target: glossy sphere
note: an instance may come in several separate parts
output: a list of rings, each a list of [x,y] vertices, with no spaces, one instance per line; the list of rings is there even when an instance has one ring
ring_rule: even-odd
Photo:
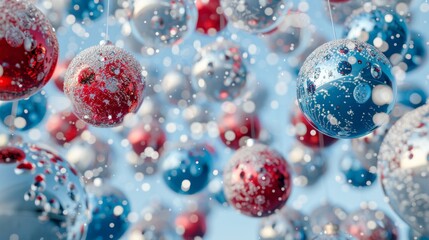
[[[163,92],[170,103],[175,105],[182,106],[186,106],[193,101],[193,97],[194,93],[191,85],[190,76],[186,74],[183,71],[175,70],[167,73],[164,77],[161,84]]]
[[[347,20],[345,24],[344,37],[350,39],[354,39],[362,41],[377,47],[388,59],[394,63],[397,63],[406,52],[406,48],[404,47],[408,42],[410,36],[405,20],[392,9],[381,7],[374,7],[372,8],[363,8],[353,13]]]
[[[45,17],[30,1],[2,0],[0,3],[0,47],[1,51],[0,62],[0,100],[15,100],[29,97],[41,89],[50,79],[54,71],[58,58],[58,53],[59,49],[56,36],[50,23]]]
[[[128,215],[131,211],[131,209],[128,198],[124,194],[124,193],[117,188],[104,183],[99,186],[95,185],[89,185],[87,189],[91,202],[92,219],[88,227],[87,239],[99,240],[118,239],[125,233],[129,226]]]
[[[99,18],[103,15],[104,9],[104,0],[71,0],[68,9],[69,14],[71,14],[75,17],[77,21],[81,21],[89,19],[90,20],[95,20]]]
[[[62,92],[64,91],[64,80],[65,74],[69,65],[71,61],[70,60],[66,60],[62,62],[61,62],[57,65],[55,70],[52,76],[52,80],[53,80],[56,87]]]
[[[400,104],[413,109],[423,106],[427,102],[428,98],[428,96],[425,90],[424,91],[425,87],[422,86],[417,84],[405,83],[407,84],[403,84],[398,87],[398,93],[397,104]]]
[[[412,31],[410,41],[409,41],[407,50],[404,57],[403,62],[406,66],[406,71],[409,72],[414,70],[423,65],[424,61],[425,63],[427,53],[426,48],[425,40],[422,34],[414,31]]]
[[[159,123],[155,121],[151,121],[150,123],[142,123],[133,128],[128,135],[128,139],[133,149],[136,154],[140,155],[144,154],[146,157],[150,157],[154,151],[158,153],[158,157],[162,153],[164,145],[166,141],[166,135],[162,127]]]
[[[322,148],[330,146],[335,143],[338,139],[333,138],[321,133],[315,128],[310,123],[302,112],[301,110],[297,109],[297,110],[292,118],[292,123],[295,129],[295,137],[303,144],[308,147],[315,148]]]
[[[310,225],[311,223],[313,233],[317,235],[321,234],[324,232],[333,232],[331,231],[325,231],[327,230],[338,229],[341,223],[345,220],[347,216],[347,212],[342,208],[338,206],[328,203],[324,203],[312,211],[310,217]]]
[[[157,48],[178,44],[184,40],[188,35],[194,31],[197,19],[197,12],[193,2],[186,0],[139,0],[134,3],[130,22],[132,27],[132,31],[136,39],[148,47]]]
[[[199,192],[207,186],[211,172],[211,166],[213,158],[212,153],[203,145],[197,145],[190,147],[180,148],[169,153],[163,161],[161,167],[164,181],[170,189],[177,193],[190,195]]]
[[[126,115],[137,111],[143,100],[143,92],[145,85],[140,64],[133,56],[121,49],[109,44],[108,45],[94,46],[87,49],[78,54],[72,61],[66,73],[64,87],[64,91],[72,103],[75,113],[79,118],[92,125],[100,127],[112,127],[121,124]]]
[[[237,149],[245,145],[247,140],[252,139],[258,139],[261,129],[261,125],[259,120],[258,115],[245,113],[246,112],[240,110],[236,110],[236,112],[228,113],[224,113],[220,118],[218,122],[219,135],[223,143],[227,146],[233,149]]]
[[[263,217],[273,214],[283,207],[287,200],[290,194],[292,186],[290,169],[285,159],[276,152],[264,145],[260,144],[241,148],[235,152],[226,166],[224,172],[224,182],[225,194],[231,206],[238,210],[243,214],[254,217]]]
[[[5,126],[9,127],[13,125],[15,129],[21,131],[25,131],[33,128],[40,124],[44,118],[46,114],[47,110],[47,99],[44,92],[40,92],[27,99],[19,100],[18,103],[16,113],[16,118],[12,124],[12,117],[11,115],[13,106],[13,102],[0,102],[0,115],[1,121]]]
[[[198,13],[197,30],[198,32],[209,35],[214,35],[218,32],[222,30],[226,27],[227,23],[226,17],[224,16],[223,11],[220,5],[220,0],[197,0],[196,5]]]
[[[52,139],[56,141],[58,144],[62,145],[70,142],[80,135],[83,131],[87,129],[87,125],[81,120],[76,117],[72,112],[68,111],[62,111],[64,112],[57,113],[50,116],[46,124],[46,129],[50,135]]]
[[[243,57],[243,53],[239,46],[231,42],[225,41],[219,41],[203,47],[198,54],[192,70],[193,79],[192,84],[196,91],[205,93],[207,96],[213,100],[220,101],[231,100],[237,97],[245,85],[247,80],[247,69]]]
[[[112,162],[113,154],[110,145],[104,142],[100,139],[95,139],[95,138],[88,141],[81,139],[78,141],[73,142],[67,152],[66,156],[68,161],[73,164],[83,177],[85,183],[90,183],[98,178],[105,179],[110,179],[112,172]]]
[[[360,162],[354,154],[349,152],[345,152],[342,157],[340,165],[340,168],[344,175],[348,183],[356,187],[364,187],[371,186],[375,181],[377,176],[376,173],[376,168],[372,168],[368,169]]]
[[[320,178],[325,173],[326,169],[326,158],[322,154],[322,152],[306,147],[300,144],[296,144],[288,153],[288,159],[289,159],[295,174],[293,181],[296,186],[300,186],[302,187],[312,185],[317,182]]]
[[[310,239],[310,236],[312,236],[310,227],[309,222],[309,218],[298,211],[289,207],[285,207],[278,213],[270,216],[266,218],[263,218],[259,226],[259,230],[258,232],[260,240],[284,240],[288,239],[299,240],[305,240]]]
[[[379,210],[375,210],[364,208],[351,213],[343,223],[341,227],[343,231],[348,233],[360,240],[394,240],[399,239],[398,232],[394,222],[383,212]]]
[[[371,45],[354,40],[337,40],[325,44],[318,48],[307,58],[298,76],[297,95],[300,107],[305,115],[315,126],[321,132],[329,136],[337,138],[355,138],[368,134],[388,120],[388,115],[393,108],[396,96],[396,83],[391,72],[391,65],[384,55]]]
[[[224,9],[224,13],[228,20],[228,21],[232,23],[234,27],[250,32],[257,33],[262,33],[269,32],[277,26],[289,8],[288,1],[282,0],[261,1],[257,0],[220,0],[222,8]]]
[[[79,240],[85,237],[89,215],[87,194],[76,170],[60,157],[51,152],[33,145],[25,144],[17,144],[0,147],[0,174],[5,181],[0,185],[1,194],[0,199],[0,223],[2,227],[0,234],[0,239],[9,239],[13,234],[22,239],[58,239]]]
[[[200,238],[201,239],[203,238],[206,232],[206,218],[204,214],[200,212],[196,211],[198,212],[186,212],[182,213],[177,216],[175,221],[176,231],[179,235],[181,235],[183,240],[192,240]]]
[[[429,133],[429,106],[425,105],[404,115],[401,119],[397,121],[387,134],[380,149],[378,167],[380,175],[382,186],[392,208],[401,218],[415,230],[427,236],[429,235],[429,207],[427,203],[429,200],[429,187],[427,183],[427,175],[429,171],[428,157],[429,153],[429,138],[427,137]]]

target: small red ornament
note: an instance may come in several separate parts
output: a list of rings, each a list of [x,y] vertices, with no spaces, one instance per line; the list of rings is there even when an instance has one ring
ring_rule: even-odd
[[[92,125],[100,127],[112,127],[121,124],[128,113],[136,112],[140,106],[143,100],[143,91],[145,87],[145,83],[142,73],[142,68],[136,59],[131,55],[125,51],[111,44],[91,47],[81,52],[72,60],[66,73],[64,85],[64,91],[72,103],[75,113],[79,118]]]
[[[227,24],[227,20],[223,13],[222,14],[222,9],[220,5],[220,0],[197,0],[196,5],[198,13],[197,30],[198,31],[204,34],[213,35],[225,28]]]
[[[138,155],[140,155],[146,151],[150,148],[150,152],[156,151],[160,154],[162,153],[163,147],[166,140],[166,135],[164,131],[161,127],[159,123],[155,121],[146,124],[145,123],[138,125],[131,130],[128,136],[128,140],[130,143],[134,151]]]
[[[206,232],[206,218],[204,214],[200,212],[196,211],[194,212],[185,212],[178,215],[175,221],[176,228],[176,232],[180,234],[184,240],[193,240],[197,238],[198,236],[201,240],[203,238]]]
[[[0,100],[14,100],[26,98],[38,92],[50,79],[55,68],[58,58],[58,42],[52,26],[42,13],[29,1],[25,0],[20,1],[12,0],[2,0],[0,3],[0,47],[1,51],[0,56]]]
[[[58,144],[62,145],[70,142],[80,135],[83,131],[87,129],[87,125],[74,114],[69,111],[66,111],[51,115],[46,124],[46,128],[50,135]]]
[[[266,146],[261,144],[255,144],[255,145],[241,148],[235,153],[227,164],[224,173],[224,185],[225,195],[230,205],[246,215],[254,217],[263,217],[273,214],[284,206],[291,192],[291,177],[289,171],[289,167],[285,159],[280,155]]]
[[[56,87],[62,92],[65,90],[63,90],[64,86],[64,79],[66,71],[71,61],[72,60],[66,60],[57,65],[51,79],[53,80]]]
[[[300,109],[297,109],[292,119],[292,123],[295,129],[295,135],[298,140],[303,144],[309,147],[314,148],[320,148],[327,147],[335,143],[338,139],[333,138],[321,133],[315,128],[312,126]]]
[[[237,110],[232,113],[226,113],[219,119],[218,125],[220,137],[223,143],[227,146],[233,149],[237,149],[244,145],[247,140],[251,138],[258,139],[261,127],[259,119],[256,114],[252,114],[246,113],[241,110]]]

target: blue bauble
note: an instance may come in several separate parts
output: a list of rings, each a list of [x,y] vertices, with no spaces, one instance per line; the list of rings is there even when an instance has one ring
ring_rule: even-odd
[[[414,31],[412,31],[411,34],[411,38],[408,45],[407,51],[404,57],[403,62],[406,66],[406,71],[409,72],[416,69],[417,68],[422,65],[426,58],[426,51],[425,42],[426,42],[422,34]]]
[[[398,91],[397,104],[400,104],[410,108],[415,109],[426,104],[428,97],[428,96],[424,88],[416,84],[406,83],[408,84],[403,84],[398,87]]]
[[[364,187],[371,186],[375,181],[377,176],[375,168],[367,169],[357,158],[353,153],[348,152],[343,155],[340,165],[341,170],[343,173],[348,183],[356,187]]]
[[[207,186],[210,176],[212,159],[213,161],[213,156],[209,149],[207,149],[205,145],[196,145],[191,147],[180,148],[169,153],[163,161],[161,166],[164,180],[168,187],[176,193],[185,194],[194,194],[200,191]]]
[[[354,12],[347,20],[345,24],[344,38],[360,40],[377,47],[380,51],[384,53],[388,59],[394,63],[398,63],[406,51],[406,45],[409,41],[410,35],[408,28],[404,19],[393,9],[381,7],[370,6],[362,8]]]
[[[229,206],[229,205],[224,192],[223,178],[223,174],[220,174],[220,173],[212,179],[210,181],[208,187],[208,189],[210,193],[211,198],[215,200],[215,201],[223,206]]]
[[[306,59],[297,79],[297,96],[301,110],[320,132],[335,138],[356,138],[367,134],[388,121],[390,113],[394,106],[396,95],[396,82],[391,72],[391,65],[385,56],[373,46],[356,40],[343,39],[326,43],[317,49]]]
[[[110,185],[104,183],[98,186],[90,185],[86,188],[91,197],[90,200],[92,215],[92,220],[88,226],[87,239],[98,240],[119,239],[127,230],[129,226],[128,216],[131,210],[130,204],[126,196],[118,189]]]
[[[104,0],[71,0],[68,10],[69,14],[72,14],[76,19],[79,22],[86,19],[95,20],[102,16],[104,11]]]
[[[14,120],[15,129],[21,131],[25,131],[35,127],[40,123],[41,123],[47,111],[47,99],[43,91],[34,95],[29,98],[18,101],[18,104],[15,121]],[[11,117],[13,102],[0,102],[0,116],[2,124],[8,127],[11,125],[10,121]]]

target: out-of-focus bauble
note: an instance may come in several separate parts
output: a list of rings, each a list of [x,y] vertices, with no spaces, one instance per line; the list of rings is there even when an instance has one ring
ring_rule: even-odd
[[[343,25],[346,20],[353,12],[354,11],[362,7],[363,1],[361,0],[351,0],[340,2],[342,1],[334,1],[330,0],[331,9],[332,17],[334,23]],[[325,3],[325,10],[326,16],[330,18],[330,12],[328,8],[329,8],[328,1],[326,0]]]
[[[58,239],[79,240],[85,237],[90,214],[88,210],[88,201],[86,192],[77,171],[59,156],[47,150],[25,143],[0,147],[0,173],[3,179],[8,179],[0,185],[1,194],[0,199],[0,223],[2,227],[0,234],[0,239],[8,239],[12,236],[16,236],[20,239]]]
[[[55,140],[58,144],[62,145],[70,142],[79,136],[83,131],[87,129],[86,123],[81,120],[72,112],[66,110],[62,112],[56,113],[50,116],[46,124],[46,129],[53,140]]]
[[[196,6],[198,13],[198,19],[196,27],[197,31],[204,34],[210,35],[214,35],[225,28],[227,24],[226,18],[223,13],[223,10],[220,5],[220,0],[196,0]]]
[[[145,97],[146,96],[154,96],[152,95],[159,93],[161,90],[162,76],[161,69],[158,67],[153,65],[149,65],[147,66],[143,66],[143,77],[145,78],[146,84],[144,92]]]
[[[213,155],[205,145],[197,145],[193,146],[187,146],[176,149],[166,155],[161,164],[161,169],[164,181],[169,188],[176,193],[188,195],[194,194],[204,189],[208,184],[211,173]]]
[[[176,105],[185,107],[189,104],[193,102],[193,89],[191,83],[190,77],[182,71],[178,70],[174,70],[167,73],[164,77],[161,84],[163,92],[170,103]]]
[[[398,63],[407,50],[406,45],[409,41],[410,35],[408,28],[404,19],[392,9],[383,7],[368,6],[360,9],[354,12],[347,20],[345,24],[344,37],[350,39],[355,39],[373,45],[379,50],[394,64]]]
[[[312,239],[314,240],[359,240],[352,236],[343,232],[339,230],[337,226],[332,224],[328,224],[324,226],[324,230],[320,233],[315,235],[317,236]]]
[[[104,11],[105,0],[71,0],[68,9],[69,14],[71,14],[75,17],[78,22],[83,21],[88,19],[91,20],[95,20],[99,18],[103,15]]]
[[[70,5],[70,0],[36,0],[36,6],[41,10],[52,25],[55,29],[58,29],[62,24],[63,19],[65,15],[65,8]]]
[[[258,1],[260,0],[220,0],[225,15],[229,22],[235,27],[242,30],[254,33],[265,33],[274,29],[281,21],[290,7],[290,1],[284,0]]]
[[[303,187],[312,185],[317,182],[320,178],[325,173],[327,166],[326,159],[320,151],[309,148],[304,146],[300,144],[296,144],[290,151],[289,149],[288,159],[290,162],[295,174],[293,179],[294,185]]]
[[[285,207],[278,213],[270,216],[266,218],[263,218],[259,226],[259,230],[258,232],[260,240],[284,240],[288,239],[299,240],[305,240],[309,239],[312,235],[311,230],[309,223],[309,216],[304,216],[301,212],[289,207]]]
[[[297,109],[292,117],[292,123],[295,129],[295,137],[303,144],[308,147],[315,148],[315,149],[328,147],[335,143],[338,139],[330,137],[324,134],[319,132],[306,118],[304,114],[303,114],[301,110]]]
[[[420,33],[415,31],[411,31],[411,36],[406,53],[402,61],[404,65],[399,65],[400,67],[404,67],[407,72],[410,72],[414,70],[423,65],[426,59],[427,52],[426,49],[426,42],[424,38],[423,34]]]
[[[413,109],[423,106],[427,102],[428,98],[428,95],[426,91],[426,87],[421,86],[421,85],[409,83],[405,83],[398,86],[398,91],[397,104],[400,104]]]
[[[17,103],[16,116],[13,120],[12,114],[13,108],[13,102],[0,102],[0,113],[1,123],[8,127],[13,126],[14,129],[21,131],[25,131],[33,128],[40,124],[44,118],[46,114],[47,110],[47,99],[43,91],[33,95],[27,99],[19,100]]]
[[[264,217],[275,213],[281,209],[285,204],[291,192],[292,186],[292,181],[290,172],[290,168],[286,161],[281,155],[262,144],[255,144],[255,145],[243,147],[237,150],[226,165],[224,172],[224,188],[226,196],[230,205],[245,215],[256,217]]]
[[[0,100],[15,100],[29,97],[39,91],[50,79],[55,69],[57,63],[59,48],[57,38],[52,26],[43,14],[28,0],[19,1],[13,0],[2,0],[0,3],[0,47],[1,51],[0,62]]]
[[[70,63],[70,60],[64,60],[64,61],[57,64],[56,68],[52,76],[52,80],[53,80],[56,87],[62,92],[64,91],[64,80],[65,74]]]
[[[128,199],[121,190],[106,183],[102,183],[101,185],[88,185],[86,188],[90,197],[90,207],[92,214],[92,219],[88,226],[87,239],[97,240],[118,239],[126,232],[130,224],[128,218],[131,211],[131,207]]]
[[[228,206],[228,203],[225,194],[223,180],[223,175],[222,173],[218,173],[215,177],[211,179],[208,185],[208,190],[212,199],[213,199],[217,202],[223,206]]]
[[[319,131],[329,136],[337,138],[356,138],[367,134],[388,121],[389,114],[393,109],[396,97],[396,82],[391,72],[391,64],[383,54],[371,45],[355,40],[348,40],[344,39],[330,42],[323,45],[317,49],[307,58],[298,76],[297,91],[299,106],[305,115]]]
[[[252,139],[258,139],[261,130],[261,126],[258,115],[254,114],[249,114],[237,108],[235,112],[226,112],[219,118],[218,123],[219,135],[223,143],[228,147],[233,149],[237,149],[242,146],[246,145],[247,140]]]
[[[376,167],[367,168],[363,165],[361,161],[359,161],[354,153],[344,152],[341,158],[340,168],[344,175],[347,182],[353,186],[358,187],[364,187],[371,186],[375,181],[377,177],[376,171]]]
[[[111,127],[116,126],[122,123],[126,115],[137,111],[143,100],[143,91],[145,87],[145,82],[142,75],[142,69],[139,63],[132,55],[121,49],[110,44],[94,46],[87,49],[78,54],[71,62],[65,76],[64,91],[72,103],[75,114],[84,121],[92,125],[100,127]]]
[[[399,239],[398,230],[393,221],[383,211],[366,208],[362,208],[352,213],[350,213],[346,220],[342,223],[341,227],[343,231],[351,235],[360,240],[394,240]]]
[[[427,183],[427,176],[429,172],[428,155],[429,157],[429,105],[425,105],[406,114],[399,120],[394,125],[389,131],[384,140],[381,146],[378,158],[378,167],[381,180],[382,186],[392,208],[401,218],[415,230],[425,235],[429,235],[429,205],[427,204],[429,200],[429,186]]]
[[[243,53],[239,46],[231,42],[223,40],[208,45],[201,49],[198,54],[192,70],[192,85],[196,92],[203,92],[211,99],[217,101],[233,100],[235,98],[239,96],[246,83],[248,70],[247,69]]]
[[[322,234],[328,230],[339,229],[340,225],[347,217],[347,212],[342,208],[338,206],[328,203],[324,203],[313,210],[310,215],[310,222],[312,229],[313,233],[317,235]],[[327,231],[330,232],[332,231]]]
[[[66,156],[68,161],[72,163],[81,174],[85,182],[89,183],[93,181],[98,178],[103,179],[110,179],[112,172],[112,163],[113,155],[112,150],[110,146],[99,138],[85,140],[80,138],[79,141],[72,142],[67,152]]]
[[[181,236],[183,240],[190,240],[201,239],[205,236],[207,226],[206,225],[206,217],[203,213],[196,211],[192,211],[190,212],[184,212],[178,215],[175,220],[176,233]]]
[[[424,236],[420,233],[416,231],[411,228],[409,228],[408,237],[408,239],[413,240],[429,240],[429,236]]]
[[[130,19],[133,34],[137,39],[147,47],[158,48],[175,45],[180,43],[195,30],[197,18],[197,11],[194,2],[187,0],[136,0],[132,7],[132,13]]]

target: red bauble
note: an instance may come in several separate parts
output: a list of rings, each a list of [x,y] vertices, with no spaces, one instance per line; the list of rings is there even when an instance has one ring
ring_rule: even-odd
[[[232,113],[225,113],[219,120],[218,125],[220,137],[223,143],[227,146],[233,149],[237,149],[240,147],[245,145],[246,140],[250,138],[258,139],[261,127],[259,119],[257,115],[253,114],[249,114],[239,110]]]
[[[46,127],[47,130],[53,139],[59,144],[64,144],[70,142],[80,135],[83,131],[87,129],[87,125],[74,114],[69,111],[65,111],[55,114],[51,115],[47,122]]]
[[[62,92],[65,90],[63,90],[64,86],[64,79],[66,71],[71,61],[70,60],[66,60],[57,65],[51,79],[53,80],[56,87]]]
[[[197,211],[193,212],[185,212],[178,215],[175,221],[176,228],[176,232],[177,232],[181,235],[184,240],[193,240],[198,237],[202,239],[206,232],[206,218],[204,214]]]
[[[136,112],[140,106],[143,100],[143,91],[145,87],[145,83],[142,74],[142,68],[136,59],[131,55],[125,51],[113,45],[108,44],[100,46],[94,46],[83,51],[72,60],[66,73],[64,85],[64,91],[72,103],[75,113],[79,118],[92,125],[100,127],[112,127],[121,124],[128,113]]]
[[[19,1],[13,0],[2,0],[0,3],[0,94],[0,100],[15,100],[28,97],[39,91],[50,79],[55,68],[58,58],[58,42],[52,26],[42,13],[31,3],[26,0]]]
[[[291,177],[289,171],[289,166],[283,157],[265,145],[259,144],[241,148],[235,153],[227,164],[224,173],[224,187],[225,195],[230,205],[246,215],[254,217],[262,217],[270,215],[283,207],[289,197],[291,190]]]
[[[164,131],[158,122],[153,121],[147,124],[141,123],[143,124],[138,125],[131,130],[128,136],[128,140],[130,143],[134,151],[138,155],[140,155],[146,151],[153,152],[157,152],[161,154],[164,144],[166,140],[166,135]]]
[[[338,139],[333,138],[321,133],[315,128],[313,127],[302,112],[301,110],[297,109],[292,119],[292,123],[295,129],[295,135],[298,140],[303,144],[309,147],[313,148],[317,148],[326,147],[331,145],[335,143]]]
[[[220,5],[220,0],[197,0],[196,5],[198,12],[197,31],[206,34],[212,35],[220,31],[225,28],[227,24],[227,20],[225,16],[221,13],[222,9]]]

